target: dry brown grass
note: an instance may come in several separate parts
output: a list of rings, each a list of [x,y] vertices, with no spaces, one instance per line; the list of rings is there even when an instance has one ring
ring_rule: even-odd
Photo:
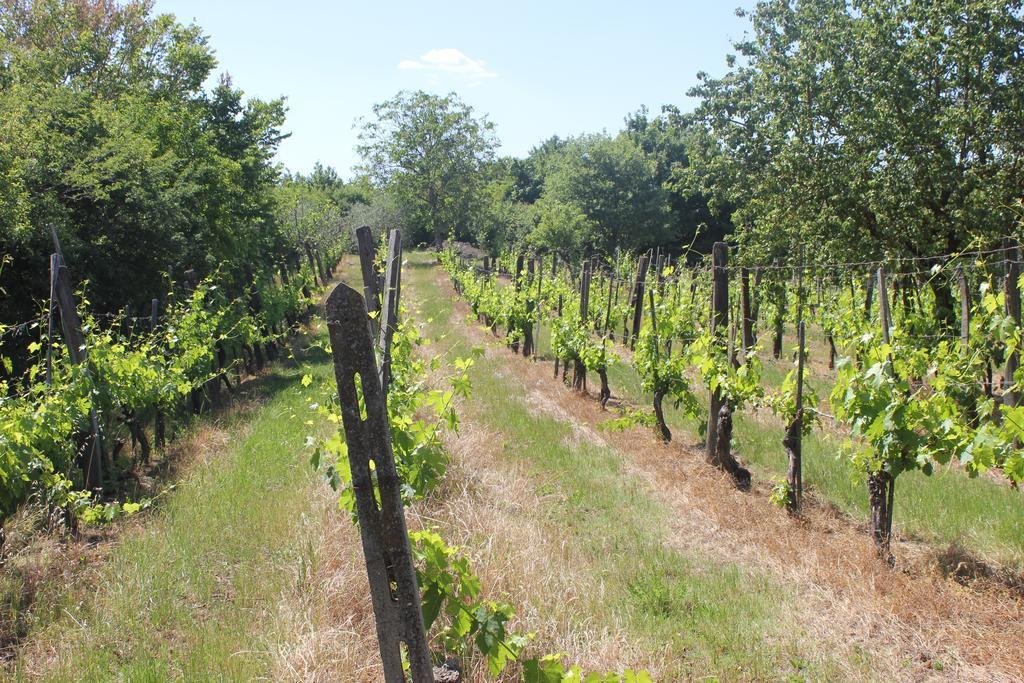
[[[313,560],[306,573],[296,577],[295,589],[282,604],[280,617],[288,626],[284,631],[295,635],[280,646],[275,655],[274,679],[298,681],[380,681],[382,674],[378,654],[374,620],[358,531],[346,514],[338,509],[335,496],[327,485],[319,481],[319,486],[311,492],[310,511],[303,524],[303,531]]]

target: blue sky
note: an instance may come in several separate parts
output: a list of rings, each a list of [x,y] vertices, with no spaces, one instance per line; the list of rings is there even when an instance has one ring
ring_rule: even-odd
[[[520,0],[514,3],[454,2],[339,2],[296,0],[286,3],[263,0],[156,0],[155,11],[174,13],[181,21],[198,23],[209,37],[219,60],[218,73],[226,70],[248,95],[269,98],[285,95],[290,109],[286,128],[290,133],[277,158],[291,170],[308,171],[316,160],[335,167],[346,178],[357,161],[355,121],[371,114],[371,107],[403,89],[443,93],[455,91],[480,114],[488,114],[502,143],[501,154],[521,156],[547,137],[620,129],[625,115],[645,104],[656,113],[662,104],[675,104],[686,111],[695,104],[685,95],[699,70],[721,75],[733,41],[743,37],[748,21],[735,16],[735,8],[750,1],[580,2]]]

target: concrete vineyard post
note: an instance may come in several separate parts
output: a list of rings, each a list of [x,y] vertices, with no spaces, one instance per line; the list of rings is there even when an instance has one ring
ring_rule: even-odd
[[[433,671],[420,605],[420,598],[401,498],[401,483],[395,467],[386,404],[374,356],[374,345],[363,296],[341,283],[333,291],[327,300],[326,311],[336,378],[361,535],[385,683],[402,683],[407,679],[403,667],[402,645],[404,644],[412,683],[433,683]],[[362,418],[356,386],[357,380],[361,386],[366,418]]]
[[[379,330],[379,317],[374,315],[380,313],[380,293],[374,265],[375,250],[370,226],[363,225],[356,230],[357,246],[362,278],[365,307],[371,318],[371,328],[375,337]]]
[[[1006,265],[1005,296],[1005,306],[1006,314],[1012,318],[1019,327],[1021,320],[1021,304],[1018,284],[1020,273],[1019,259],[1020,261],[1019,248],[1009,240],[1004,240],[1004,246]],[[1003,381],[1004,390],[1003,399],[1004,404],[1010,407],[1016,406],[1018,402],[1018,393],[1012,389],[1015,383],[1015,374],[1019,366],[1019,352],[1015,351],[1007,356]]]
[[[379,338],[378,345],[380,356],[379,376],[383,394],[387,396],[391,378],[391,347],[393,336],[397,326],[400,289],[402,252],[401,235],[400,230],[394,229],[389,233],[387,261],[385,265],[385,284],[382,309],[380,319]]]

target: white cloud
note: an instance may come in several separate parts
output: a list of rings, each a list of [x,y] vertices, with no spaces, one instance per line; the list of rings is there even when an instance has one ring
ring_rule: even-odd
[[[421,70],[437,73],[441,72],[455,74],[473,81],[478,81],[498,75],[487,68],[485,62],[471,58],[455,48],[430,49],[418,59],[402,59],[398,64],[398,70]]]

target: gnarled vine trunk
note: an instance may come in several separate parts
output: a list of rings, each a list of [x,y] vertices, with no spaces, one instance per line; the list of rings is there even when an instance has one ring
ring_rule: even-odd
[[[586,367],[580,359],[573,359],[573,381],[572,386],[574,390],[581,391],[585,390]]]
[[[893,505],[894,481],[889,472],[882,470],[878,472],[869,472],[867,481],[870,512],[870,532],[879,556],[890,564],[895,563],[891,550],[892,509]]]
[[[611,394],[608,382],[607,369],[602,368],[598,370],[601,383],[600,398],[600,404],[602,408],[605,408],[607,403],[611,396]]]
[[[742,467],[731,453],[732,419],[732,407],[724,401],[719,410],[716,425],[717,437],[711,463],[717,467],[729,473],[732,477],[737,488],[744,490],[749,490],[751,483],[751,474],[746,468]]]
[[[653,405],[658,428],[662,439],[666,442],[670,442],[673,437],[666,423],[662,404],[665,393],[663,390],[655,390],[653,400]]]
[[[794,514],[799,513],[802,501],[801,496],[802,483],[800,479],[802,450],[800,436],[801,420],[799,416],[791,420],[787,427],[782,443],[787,453],[788,459],[787,477],[788,493],[786,506],[789,513]]]
[[[533,327],[532,323],[526,323],[524,330],[524,334],[522,352],[524,357],[530,357],[533,353],[534,344],[533,333]]]

